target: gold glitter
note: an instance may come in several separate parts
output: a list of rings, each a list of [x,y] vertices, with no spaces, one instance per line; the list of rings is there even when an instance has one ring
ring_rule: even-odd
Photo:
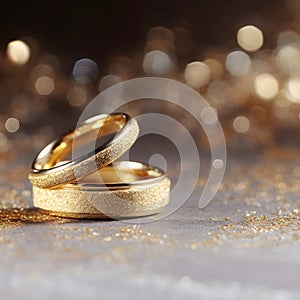
[[[65,223],[70,221],[66,219],[63,219],[46,214],[40,210],[35,208],[32,208],[28,209],[24,208],[22,209],[1,209],[0,212],[0,228],[4,229],[7,228],[11,227],[20,226],[24,224],[37,223]]]
[[[168,246],[176,244],[175,240],[169,238],[165,235],[158,234],[144,230],[139,226],[136,225],[117,228],[111,227],[74,227],[74,225],[70,226],[58,225],[54,227],[59,230],[61,234],[54,233],[55,238],[62,240],[86,240],[98,242],[98,241],[107,242],[112,242],[121,240],[128,242],[136,242],[140,244],[157,244],[164,245]]]
[[[132,187],[125,189],[105,191],[93,190],[87,190],[83,191],[78,188],[71,188],[43,189],[33,186],[34,203],[36,207],[49,211],[51,214],[77,218],[83,217],[98,218],[134,216],[148,215],[159,212],[169,201],[170,180],[167,178],[162,178],[162,180],[155,185],[138,187]],[[97,208],[92,204],[96,203]],[[109,216],[105,215],[106,211]]]
[[[214,231],[208,233],[209,238],[203,240],[203,241],[191,243],[189,247],[193,250],[202,247],[211,247],[220,246],[231,241],[243,240],[245,242],[234,244],[240,247],[251,247],[252,243],[247,243],[247,240],[251,240],[259,238],[259,244],[262,246],[274,246],[274,243],[277,243],[281,241],[286,241],[286,242],[299,240],[300,236],[300,216],[299,209],[295,209],[292,211],[284,213],[286,214],[279,213],[275,216],[257,215],[247,212],[241,222],[235,222],[231,221],[227,224],[218,227],[218,230]],[[275,236],[272,234],[276,232]]]

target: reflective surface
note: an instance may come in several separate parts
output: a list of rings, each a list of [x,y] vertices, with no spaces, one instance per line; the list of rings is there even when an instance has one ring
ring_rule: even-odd
[[[160,299],[170,298],[181,299],[235,299],[236,295],[245,299],[251,299],[260,294],[265,299],[275,299],[279,294],[285,299],[298,299],[300,294],[299,288],[300,208],[299,195],[300,157],[295,148],[285,145],[254,152],[245,149],[238,154],[231,148],[228,169],[221,189],[212,203],[202,211],[197,208],[198,197],[192,198],[186,205],[170,216],[160,221],[138,225],[129,225],[120,221],[98,221],[74,220],[50,216],[41,211],[30,209],[32,205],[31,186],[26,180],[28,166],[31,160],[32,146],[28,148],[27,154],[22,150],[22,162],[11,158],[0,165],[1,192],[0,229],[1,233],[0,246],[0,272],[2,296],[6,298],[23,298],[25,294],[32,299],[39,298],[41,293],[45,299],[52,299],[58,295],[65,299],[79,299],[87,296],[91,299],[99,299],[99,289],[103,298]],[[210,160],[203,157],[202,164],[204,169]],[[205,177],[200,177],[199,186],[205,182]],[[17,155],[18,151],[11,154]]]

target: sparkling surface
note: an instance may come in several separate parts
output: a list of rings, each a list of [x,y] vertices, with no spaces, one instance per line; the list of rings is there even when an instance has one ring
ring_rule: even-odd
[[[280,293],[287,299],[297,299],[300,294],[298,283],[299,274],[300,224],[299,180],[300,170],[300,154],[291,148],[282,148],[278,146],[259,151],[240,150],[243,155],[237,154],[229,159],[228,171],[219,192],[213,202],[203,210],[197,209],[198,195],[194,195],[189,202],[172,215],[160,221],[141,225],[129,225],[119,221],[90,221],[54,217],[32,208],[32,196],[29,182],[26,179],[28,169],[24,162],[31,159],[32,148],[37,137],[28,136],[25,143],[19,141],[18,145],[27,150],[29,155],[22,151],[22,164],[15,161],[21,147],[17,147],[11,152],[12,156],[0,165],[0,176],[2,183],[0,190],[1,199],[0,206],[0,246],[0,279],[6,285],[1,295],[33,295],[32,291],[44,294],[46,299],[54,298],[57,289],[75,299],[88,295],[92,298],[96,295],[95,291],[100,288],[103,297],[114,299],[134,294],[136,299],[141,298],[150,299],[155,295],[159,300],[176,294],[178,299],[206,297],[214,299],[221,293],[231,299],[237,290],[249,299],[258,293],[265,295],[265,299],[271,299]],[[151,296],[143,297],[145,290],[151,289]],[[209,162],[209,157],[202,160],[204,169]],[[205,182],[205,178],[199,177],[199,187]],[[261,277],[256,276],[259,270]]]

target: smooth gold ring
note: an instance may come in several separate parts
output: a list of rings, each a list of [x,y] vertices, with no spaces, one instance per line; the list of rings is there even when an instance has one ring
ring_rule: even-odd
[[[34,205],[39,208],[45,210],[49,213],[58,216],[80,218],[115,218],[134,217],[150,215],[158,213],[168,204],[170,191],[170,181],[162,170],[137,162],[115,162],[114,164],[101,168],[96,172],[81,179],[80,183],[71,183],[53,188],[46,189],[33,186],[33,195]],[[99,183],[97,179],[99,174],[104,183]]]
[[[139,128],[136,120],[123,113],[115,113],[110,115],[106,114],[98,115],[87,120],[81,125],[58,139],[53,141],[44,148],[37,156],[34,160],[29,174],[29,178],[33,185],[43,188],[54,187],[60,185],[69,183],[81,178],[109,164],[126,152],[134,144],[139,132]],[[98,147],[94,150],[71,161],[60,163],[67,155],[71,153],[74,139],[79,140],[79,144],[84,145],[92,140],[116,132],[114,137],[104,144]]]

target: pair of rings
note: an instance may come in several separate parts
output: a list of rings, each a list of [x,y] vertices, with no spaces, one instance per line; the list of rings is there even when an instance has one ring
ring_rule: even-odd
[[[116,218],[145,216],[159,213],[169,203],[170,180],[162,170],[142,163],[129,161],[115,161],[127,151],[135,142],[139,133],[139,128],[135,119],[123,113],[97,115],[87,120],[75,129],[48,144],[35,158],[29,173],[29,178],[33,186],[33,200],[35,206],[52,214],[64,217],[87,218]],[[111,134],[115,134],[108,141],[99,146],[95,146],[92,151],[85,152],[81,148],[97,139]],[[68,155],[76,153],[77,149],[81,154],[70,160],[65,160]]]

